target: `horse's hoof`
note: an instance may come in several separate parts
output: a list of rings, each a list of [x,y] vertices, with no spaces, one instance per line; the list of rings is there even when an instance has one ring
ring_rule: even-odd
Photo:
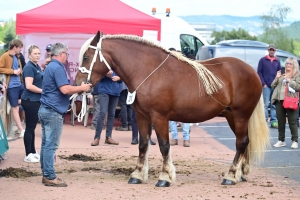
[[[131,179],[128,181],[128,184],[140,184],[143,182],[139,179],[133,178],[129,178]]]
[[[240,182],[247,182],[247,179],[245,177],[241,177]]]
[[[223,179],[222,183],[220,184],[223,185],[235,185],[235,182],[231,181],[232,180]]]
[[[170,185],[170,183],[164,180],[159,180],[155,186],[158,187],[169,187]]]

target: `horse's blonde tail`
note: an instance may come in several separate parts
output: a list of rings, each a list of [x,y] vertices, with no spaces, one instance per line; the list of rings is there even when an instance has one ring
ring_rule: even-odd
[[[264,105],[262,96],[261,96],[259,101],[252,114],[249,120],[248,128],[248,132],[249,142],[247,149],[249,161],[255,161],[253,160],[260,162],[264,159],[264,155],[265,151],[270,145],[269,129],[266,122],[264,111]]]

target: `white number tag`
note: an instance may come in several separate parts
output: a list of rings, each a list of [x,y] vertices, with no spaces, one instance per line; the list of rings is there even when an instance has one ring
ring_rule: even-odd
[[[136,91],[135,91],[132,93],[131,94],[128,90],[127,100],[126,101],[127,105],[130,105],[134,102],[136,94]]]

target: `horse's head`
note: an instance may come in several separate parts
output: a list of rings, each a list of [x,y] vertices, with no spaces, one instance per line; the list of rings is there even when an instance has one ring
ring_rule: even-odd
[[[80,86],[82,82],[88,82],[93,84],[91,85],[94,85],[99,82],[104,75],[110,70],[110,67],[104,57],[101,51],[102,34],[99,30],[95,37],[91,38],[85,42],[82,46],[80,50],[79,57],[79,70],[77,73],[75,80],[75,84]]]

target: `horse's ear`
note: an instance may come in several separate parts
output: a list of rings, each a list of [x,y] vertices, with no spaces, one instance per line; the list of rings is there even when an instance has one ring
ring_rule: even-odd
[[[93,40],[96,42],[98,42],[99,41],[101,36],[102,36],[102,34],[99,30]]]

